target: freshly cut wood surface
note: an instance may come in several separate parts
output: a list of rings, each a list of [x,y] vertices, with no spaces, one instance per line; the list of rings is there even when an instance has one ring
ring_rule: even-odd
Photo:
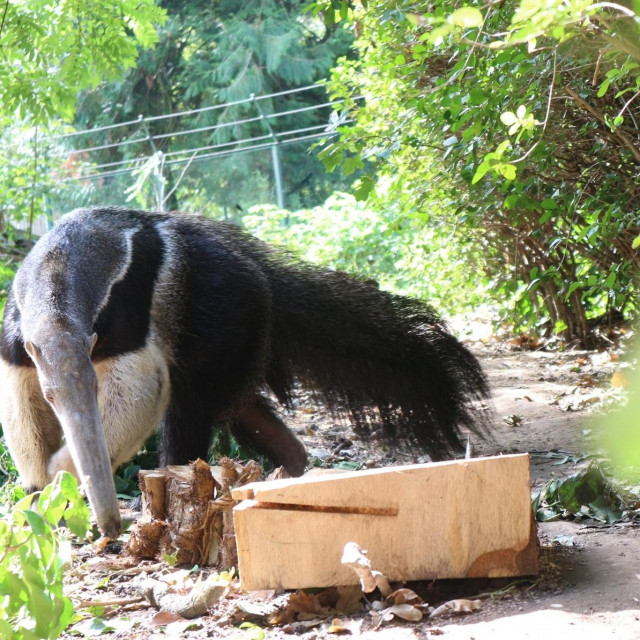
[[[233,490],[234,500],[244,500],[233,510],[242,585],[247,589],[320,587],[356,583],[355,574],[339,562],[346,542],[355,542],[367,551],[373,567],[392,581],[440,578],[497,577],[533,574],[537,572],[537,548],[530,502],[528,454],[417,465],[254,483]]]

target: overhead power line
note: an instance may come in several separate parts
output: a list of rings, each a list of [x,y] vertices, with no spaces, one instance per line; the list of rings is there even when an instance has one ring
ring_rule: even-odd
[[[268,144],[274,144],[273,139],[273,134],[269,133],[268,134],[220,143],[189,148],[163,153],[165,158],[172,158],[176,156],[198,154],[202,152],[231,147],[227,153],[231,153],[255,147],[245,147],[241,145],[267,140],[273,140]],[[327,132],[327,124],[322,124],[303,128],[288,130],[277,134],[277,143],[282,144],[289,141],[292,136],[313,131],[317,132],[321,130],[327,135],[333,135],[335,132]],[[103,169],[110,169],[121,166],[126,166],[138,163],[143,163],[148,161],[152,158],[154,154],[148,154],[148,155],[105,163],[89,167],[94,170]],[[96,177],[99,173],[95,173],[91,176]],[[352,119],[344,122],[351,123]],[[319,137],[324,134],[315,134]]]
[[[244,147],[237,146],[231,149],[201,153],[201,151],[212,150],[231,145],[239,145],[237,141],[184,150],[165,154],[165,166],[186,163],[196,162],[201,160],[270,148],[274,145],[273,140]],[[140,165],[150,160],[153,155],[101,165],[91,168],[102,168],[129,165],[125,168],[103,171],[66,179],[62,182],[84,181],[92,179],[103,178],[129,173],[137,168],[134,164]],[[319,126],[297,130],[298,133],[312,130],[325,129],[321,132],[297,137],[283,137],[278,140],[279,145],[289,145],[294,143],[335,136],[336,132],[327,132],[325,124]],[[240,142],[271,140],[270,134],[246,139]],[[184,158],[172,158],[176,155],[184,155]],[[353,122],[351,120],[347,120],[345,124]]]
[[[85,129],[69,133],[52,136],[51,139],[61,139],[75,137],[87,134],[110,130],[116,128],[130,126],[143,122],[150,122],[193,115],[210,111],[217,110],[248,103],[258,100],[264,100],[291,94],[307,91],[323,87],[323,84],[313,84],[306,86],[258,96],[252,96],[248,98],[210,106],[173,113],[154,116],[145,116],[141,115],[136,119],[120,123]]]
[[[227,128],[263,121],[267,130],[263,135],[250,137],[162,152],[164,166],[191,163],[202,160],[259,150],[301,142],[334,136],[336,132],[329,123],[277,131],[268,123],[284,117],[341,105],[341,100],[325,102],[266,114],[256,103],[258,115],[227,122],[220,122],[210,125],[151,135],[145,125],[150,121],[186,116],[240,104],[248,104],[274,97],[316,89],[323,85],[315,84],[304,87],[260,96],[253,95],[246,99],[177,113],[138,119],[122,123],[89,129],[58,136],[51,139],[62,140],[71,139],[78,135],[129,127],[133,125],[144,127],[145,135],[129,139],[76,149],[68,149],[71,156],[84,156],[101,151],[149,143],[154,153],[147,152],[129,158],[96,164],[87,163],[85,167],[91,172],[67,178],[61,181],[66,183],[104,178],[130,173],[151,160],[157,152],[155,143],[160,140],[171,139],[194,135],[211,137],[215,132]],[[351,124],[352,120],[344,118],[339,121],[339,125]]]
[[[54,144],[58,151],[79,162],[74,169],[78,174],[59,180],[64,184],[105,179],[138,171],[157,157],[157,164],[148,164],[151,180],[155,183],[165,167],[179,165],[184,167],[173,188],[174,192],[191,164],[208,159],[225,157],[240,153],[255,152],[268,149],[271,153],[278,205],[284,209],[284,193],[279,148],[298,143],[306,143],[337,135],[338,127],[353,123],[346,113],[338,115],[336,109],[343,100],[330,100],[315,104],[286,108],[268,114],[261,105],[263,101],[282,96],[306,92],[322,88],[321,83],[258,96],[252,95],[244,99],[178,112],[149,117],[141,116],[134,120],[52,136],[40,142]],[[238,105],[252,105],[257,114],[230,121],[220,121],[204,126],[193,126],[193,121],[180,128],[180,118],[226,109]],[[265,133],[216,142],[214,137],[225,130],[253,124],[254,128],[259,123],[263,124]],[[331,118],[321,117],[322,123],[303,126],[292,117],[305,113],[312,114],[334,108]],[[100,163],[98,153],[112,150],[125,151],[131,157]],[[152,134],[147,124],[163,120],[175,120],[171,130]],[[108,139],[102,144],[91,144],[73,149],[80,136],[95,135]],[[294,119],[287,129],[277,130],[276,124],[289,117]],[[167,141],[168,151],[157,150],[160,141]],[[184,148],[175,149],[181,139]],[[108,142],[109,138],[121,139]]]
[[[266,119],[272,119],[315,110],[342,103],[339,101],[332,101],[314,105],[268,114],[262,114],[257,116],[195,128],[159,134],[154,134],[152,137],[154,141],[199,133],[211,132],[225,128],[237,126]],[[94,146],[71,150],[72,153],[77,154],[88,153],[101,150],[106,150],[111,148],[129,146],[134,144],[148,142],[150,137],[146,136],[129,140],[124,140],[120,142]],[[133,121],[138,124],[149,121],[149,119]],[[115,126],[125,126],[123,125],[112,125]],[[90,130],[97,131],[100,129]]]

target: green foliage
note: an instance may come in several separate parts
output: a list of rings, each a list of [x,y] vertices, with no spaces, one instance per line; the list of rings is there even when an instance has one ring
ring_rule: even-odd
[[[30,247],[34,222],[40,218],[42,220],[65,188],[63,180],[74,172],[75,162],[69,157],[68,150],[61,146],[54,135],[69,129],[59,124],[51,123],[47,126],[33,126],[30,122],[14,120],[7,117],[0,122],[0,204],[3,238],[1,255],[3,259],[21,260]],[[0,278],[0,287],[4,288],[4,284]]]
[[[115,472],[114,477],[116,492],[119,499],[128,500],[138,496],[140,492],[138,478],[138,472],[142,469],[155,469],[158,465],[158,434],[154,433],[145,443],[142,449],[127,463],[118,468]]]
[[[0,503],[2,503],[4,494],[4,485],[11,482],[16,479],[18,475],[17,470],[8,449],[5,444],[3,439],[0,438]]]
[[[115,80],[124,70],[133,66],[138,54],[138,45],[145,47],[152,46],[157,40],[155,25],[165,20],[164,11],[151,0],[122,0],[116,4],[107,0],[93,0],[89,2],[30,0],[23,2],[11,2],[7,0],[0,9],[0,34],[2,38],[3,63],[0,67],[0,101],[6,114],[17,113],[23,119],[28,116],[36,123],[44,123],[56,115],[69,119],[73,113],[78,91],[94,86],[104,79]]]
[[[229,430],[225,429],[219,429],[214,432],[207,457],[210,464],[215,465],[223,457],[228,457],[235,460],[256,460],[266,474],[270,472],[275,468],[273,462],[263,453],[257,449],[249,439],[244,439],[240,441],[231,434]]]
[[[15,273],[19,265],[13,257],[2,256],[0,259],[0,318],[4,312],[4,307],[6,303],[7,296],[15,275]],[[13,238],[7,234],[3,241],[4,246],[15,242],[14,238]]]
[[[6,1],[0,7],[0,34],[4,63],[0,66],[0,100],[4,106],[0,127],[0,227],[4,235],[3,253],[22,257],[29,248],[33,223],[49,213],[64,185],[62,181],[75,171],[79,159],[71,158],[55,137],[62,129],[55,119],[71,120],[79,92],[94,87],[105,79],[114,80],[135,64],[140,47],[152,47],[157,40],[156,26],[166,21],[165,12],[151,0],[124,0],[116,4],[102,0],[86,2],[30,0],[14,2]],[[27,232],[21,235],[15,231],[15,225]]]
[[[421,218],[411,218],[404,215],[402,203],[364,203],[347,194],[335,193],[322,206],[293,212],[279,210],[271,206],[255,207],[242,219],[248,230],[269,242],[285,246],[295,254],[309,261],[377,280],[381,287],[399,293],[424,298],[441,311],[452,313],[462,310],[470,303],[478,305],[482,303],[485,281],[477,270],[472,278],[460,267],[463,259],[467,265],[480,261],[480,247],[462,238],[453,239],[449,235],[449,229],[441,225],[435,215],[433,225],[425,226]]]
[[[640,354],[640,345],[637,341],[637,332],[632,355],[635,359],[636,366],[629,374],[626,384],[628,395],[628,400],[625,405],[600,420],[600,426],[598,434],[599,443],[611,458],[612,462],[615,466],[616,474],[628,482],[635,484],[640,492],[640,439],[638,429],[638,416],[640,416],[640,369],[637,365]]]
[[[626,503],[621,490],[608,480],[599,466],[593,463],[586,468],[564,479],[552,480],[533,496],[533,509],[537,519],[541,521],[555,520],[561,518],[591,518],[611,524],[622,519],[625,511]]]
[[[524,329],[544,322],[549,329],[562,330],[567,338],[590,342],[589,318],[610,310],[635,310],[637,303],[633,277],[639,259],[631,243],[639,232],[638,212],[640,149],[640,52],[637,14],[620,4],[531,0],[514,3],[399,2],[386,0],[366,5],[318,0],[315,10],[352,23],[358,30],[358,61],[344,60],[336,67],[330,87],[334,96],[344,98],[356,126],[340,128],[341,140],[328,145],[321,154],[328,170],[341,166],[349,172],[355,157],[364,160],[371,178],[361,178],[359,197],[375,196],[373,172],[392,181],[386,195],[404,200],[406,216],[422,216],[425,225],[433,222],[432,211],[447,208],[452,235],[470,238],[485,251],[484,270],[492,284],[489,294],[499,301],[510,300],[511,325]],[[362,105],[354,98],[362,94],[367,102]]]
[[[23,497],[11,508],[0,514],[0,637],[4,640],[32,640],[40,638],[53,640],[59,636],[72,620],[73,608],[71,601],[63,594],[62,585],[63,568],[70,552],[69,544],[62,539],[57,528],[64,518],[65,527],[80,538],[86,537],[89,526],[89,512],[84,500],[79,492],[75,478],[67,473],[60,473],[40,494]]]
[[[230,0],[216,2],[163,0],[162,4],[169,18],[159,32],[159,41],[154,50],[143,52],[137,64],[122,81],[107,83],[81,94],[76,124],[80,129],[136,120],[141,113],[146,117],[178,112],[241,100],[246,102],[171,120],[161,120],[81,137],[75,143],[82,147],[150,138],[148,143],[107,149],[91,156],[99,163],[115,162],[140,155],[166,154],[196,147],[227,144],[223,149],[232,150],[235,141],[257,137],[268,143],[269,131],[260,115],[300,109],[297,113],[269,120],[275,132],[325,126],[332,109],[304,110],[308,107],[328,102],[323,87],[260,101],[260,110],[248,100],[252,94],[259,96],[310,85],[326,78],[337,57],[347,54],[353,36],[338,26],[325,27],[321,20],[303,12],[308,0],[251,0],[241,3]],[[195,160],[182,176],[184,165],[167,163],[162,167],[163,189],[168,209],[217,210],[229,216],[258,202],[273,201],[273,170],[269,148],[264,150],[205,160]],[[315,156],[308,153],[308,143],[282,146],[281,153],[287,202],[294,206],[321,201],[333,190],[336,179],[330,180]],[[138,206],[157,206],[157,157],[140,166],[132,193]],[[106,198],[114,198],[114,181],[111,177]],[[176,135],[180,130],[200,130],[192,135]],[[215,125],[219,128],[202,133],[202,128]]]

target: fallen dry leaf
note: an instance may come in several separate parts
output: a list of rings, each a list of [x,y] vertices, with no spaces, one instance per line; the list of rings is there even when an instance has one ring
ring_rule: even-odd
[[[521,426],[524,422],[524,417],[520,415],[513,414],[513,415],[504,416],[503,421],[510,426],[516,427]]]
[[[362,602],[363,594],[361,588],[356,585],[351,585],[349,586],[340,586],[336,588],[337,596],[335,604],[335,609],[339,614],[346,615],[350,615],[357,612],[362,609]]]
[[[362,626],[364,621],[363,618],[355,619],[350,619],[334,619],[333,624],[328,628],[329,632],[336,633],[344,633],[348,632],[357,637],[361,636],[362,630]],[[334,626],[338,629],[344,629],[344,631],[330,631]],[[339,624],[335,625],[337,621]]]
[[[470,613],[477,610],[480,610],[482,606],[482,600],[455,599],[444,603],[432,611],[429,616],[430,619],[446,613]]]
[[[355,572],[360,580],[362,589],[366,593],[372,593],[377,587],[385,598],[392,591],[388,581],[384,575],[380,572],[372,569],[370,560],[366,556],[367,551],[360,548],[358,544],[354,542],[348,542],[344,547],[341,562],[343,565],[351,567]]]
[[[148,624],[153,627],[158,626],[162,626],[173,623],[173,622],[185,620],[185,618],[179,614],[166,611],[161,611],[155,614]]]
[[[386,611],[391,613],[395,616],[407,621],[418,621],[422,619],[422,611],[414,606],[409,604],[397,604],[388,608]]]
[[[594,387],[596,384],[596,380],[593,375],[589,374],[585,374],[580,377],[580,386],[583,387]]]
[[[263,620],[276,613],[278,607],[270,602],[255,602],[244,600],[238,600],[235,604],[237,611],[238,611],[254,619]]]
[[[331,615],[331,608],[321,604],[317,594],[309,594],[303,591],[299,591],[290,595],[287,609],[296,614],[298,620],[309,620],[316,617],[324,618]]]
[[[167,625],[162,630],[163,634],[168,637],[174,637],[183,638],[186,632],[198,629],[202,629],[202,624],[193,620],[184,619],[182,620],[178,620]]]
[[[396,605],[403,604],[418,605],[423,602],[422,598],[412,590],[407,588],[401,588],[394,591],[385,598],[388,603]]]
[[[399,604],[385,608],[380,611],[371,611],[371,614],[374,628],[378,628],[383,624],[391,621],[396,617],[400,618],[406,621],[415,622],[422,620],[422,611],[414,606],[407,604]]]
[[[613,373],[611,380],[611,388],[627,388],[628,384],[628,380],[625,374],[626,373],[622,371],[618,371]]]
[[[334,618],[331,624],[327,629],[327,633],[340,634],[352,633],[351,629],[341,620],[338,618]]]

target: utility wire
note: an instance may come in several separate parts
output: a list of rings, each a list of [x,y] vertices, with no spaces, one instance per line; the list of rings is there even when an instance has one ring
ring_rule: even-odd
[[[256,100],[264,100],[286,95],[307,91],[325,86],[321,84],[314,84],[298,88],[291,89],[274,93],[247,98],[222,104],[213,105],[205,107],[169,114],[146,117],[141,115],[137,119],[115,124],[81,130],[69,133],[52,136],[48,139],[62,139],[74,137],[86,134],[139,124],[143,121],[151,122],[197,114],[252,102]]]
[[[212,150],[226,146],[239,144],[237,141],[193,149],[183,150],[164,155],[165,157],[183,154],[184,155],[191,154],[191,157],[169,159],[165,162],[165,166],[187,163],[194,163],[201,160],[270,148],[273,144],[271,134],[243,140],[242,142],[269,140],[268,142],[207,153],[199,154],[199,151]],[[325,131],[307,135],[287,138],[279,138],[279,144],[284,145],[325,137],[333,137],[337,132],[326,132],[326,124],[319,126],[296,130],[298,133],[315,129],[323,128]],[[136,168],[129,166],[125,168],[92,173],[84,176],[77,176],[60,181],[64,183],[110,177],[123,174],[128,174]],[[146,157],[132,159],[115,163],[109,163],[110,166],[118,166],[129,165],[135,162],[144,162],[149,160],[154,156],[144,156]],[[104,168],[107,165],[99,165],[91,169]],[[347,120],[344,124],[352,122]]]
[[[164,157],[171,157],[196,153],[229,147],[239,147],[244,144],[270,139],[272,139],[271,133],[247,138],[208,145],[177,150],[163,153]],[[151,159],[154,155],[148,155],[105,163],[87,167],[93,170],[113,168],[138,162],[145,162]],[[279,139],[285,139],[290,136],[311,131],[326,130],[327,124],[321,124],[303,128],[290,130],[278,134]]]
[[[338,118],[337,124],[328,123],[276,132],[269,125],[269,120],[335,106],[343,100],[331,101],[268,114],[264,114],[259,105],[255,105],[259,112],[257,116],[229,122],[219,122],[213,125],[182,130],[149,136],[148,122],[177,118],[225,108],[236,105],[254,103],[258,101],[320,88],[322,83],[307,86],[259,96],[252,95],[248,98],[227,103],[146,118],[142,116],[135,120],[52,136],[40,141],[63,141],[85,134],[115,130],[136,125],[144,130],[145,136],[106,144],[66,150],[70,157],[143,143],[154,143],[158,140],[214,132],[221,129],[264,120],[269,132],[263,135],[177,150],[163,153],[154,148],[154,154],[141,156],[95,165],[84,165],[85,169],[93,172],[82,176],[75,176],[59,180],[62,184],[110,177],[131,173],[150,160],[157,153],[162,153],[163,166],[184,165],[183,174],[193,162],[271,148],[274,144],[286,145],[332,137],[337,134],[335,127],[353,123],[344,114]],[[364,96],[358,96],[355,100],[361,100]]]
[[[272,119],[300,113],[319,109],[341,103],[343,101],[334,101],[270,114],[261,115],[234,121],[219,123],[203,127],[153,135],[154,140],[172,138],[199,133],[203,133],[263,120],[264,119]],[[124,140],[120,142],[94,146],[78,149],[71,149],[69,153],[76,154],[81,154],[118,147],[122,147],[138,143],[148,142],[148,136],[128,140]],[[139,124],[143,121],[135,121]]]

